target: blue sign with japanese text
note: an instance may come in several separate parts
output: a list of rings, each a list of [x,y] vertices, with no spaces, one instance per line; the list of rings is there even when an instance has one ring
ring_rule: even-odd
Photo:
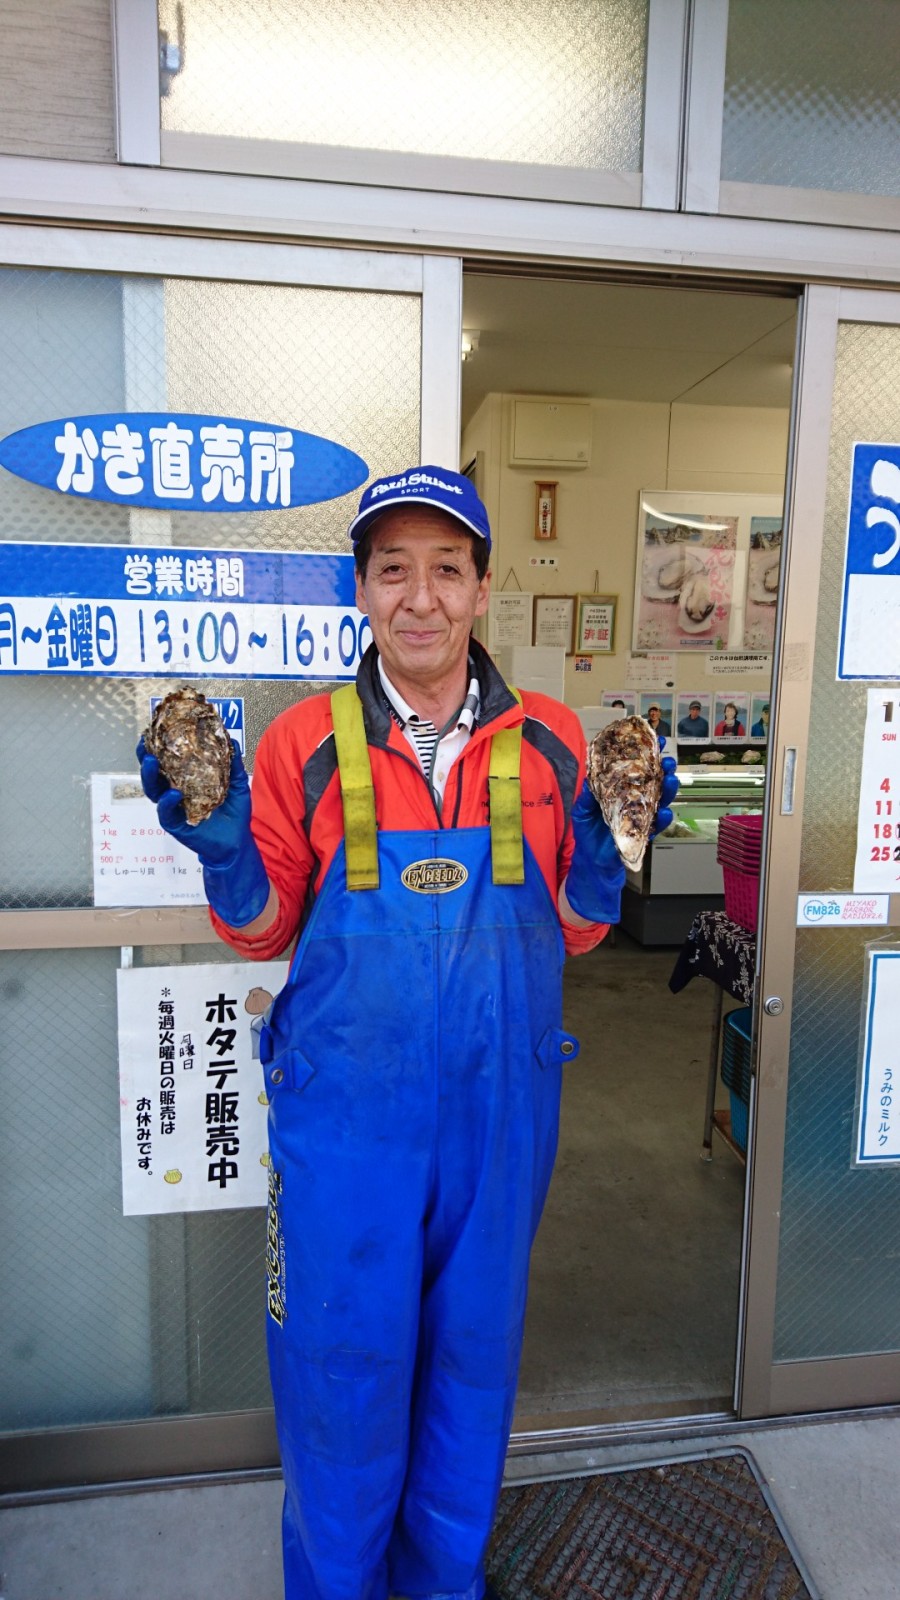
[[[152,412],[96,414],[40,423],[0,439],[0,466],[30,482],[69,496],[156,509],[221,512],[277,510],[317,503],[348,493],[366,480],[369,468],[359,455],[340,444],[312,434],[268,423],[193,414]]]
[[[855,443],[853,447],[837,675],[839,679],[895,680],[900,677],[900,443]]]
[[[356,607],[354,563],[352,555],[130,546],[0,542],[0,674],[62,673],[124,676],[337,679],[352,678],[371,636],[368,620]]]

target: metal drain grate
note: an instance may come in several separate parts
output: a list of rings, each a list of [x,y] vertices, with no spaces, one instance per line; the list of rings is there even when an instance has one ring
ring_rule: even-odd
[[[502,1493],[487,1562],[488,1574],[501,1600],[818,1600],[751,1457],[742,1450],[725,1455],[694,1457],[581,1477],[550,1480],[507,1489]]]

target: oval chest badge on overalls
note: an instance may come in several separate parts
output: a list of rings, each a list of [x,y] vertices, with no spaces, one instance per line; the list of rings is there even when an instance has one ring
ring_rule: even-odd
[[[405,887],[414,892],[431,894],[449,892],[462,886],[468,878],[468,872],[464,864],[445,858],[434,858],[413,862],[402,871],[401,880]]]

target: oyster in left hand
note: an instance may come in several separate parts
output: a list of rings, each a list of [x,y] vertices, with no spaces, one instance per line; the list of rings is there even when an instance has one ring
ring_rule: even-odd
[[[632,715],[615,721],[596,735],[589,746],[587,778],[589,786],[601,809],[619,854],[627,867],[636,870],[641,866],[660,803],[663,776],[657,734],[643,717]]]
[[[232,745],[217,709],[196,689],[186,686],[169,693],[155,709],[150,725],[144,732],[144,748],[159,761],[161,771],[171,786],[182,793],[187,822],[194,825],[204,820],[222,803],[228,792],[232,755]]]

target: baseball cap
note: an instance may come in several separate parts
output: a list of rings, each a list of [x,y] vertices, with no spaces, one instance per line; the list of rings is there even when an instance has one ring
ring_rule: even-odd
[[[697,700],[692,700],[689,704],[689,710],[696,708],[696,709],[701,710],[702,708],[701,702]]]
[[[491,549],[491,536],[487,512],[471,481],[466,477],[452,470],[432,465],[409,467],[400,473],[381,478],[368,485],[361,496],[357,513],[347,530],[354,547],[374,521],[391,505],[420,504],[444,511],[486,542],[487,548]]]

